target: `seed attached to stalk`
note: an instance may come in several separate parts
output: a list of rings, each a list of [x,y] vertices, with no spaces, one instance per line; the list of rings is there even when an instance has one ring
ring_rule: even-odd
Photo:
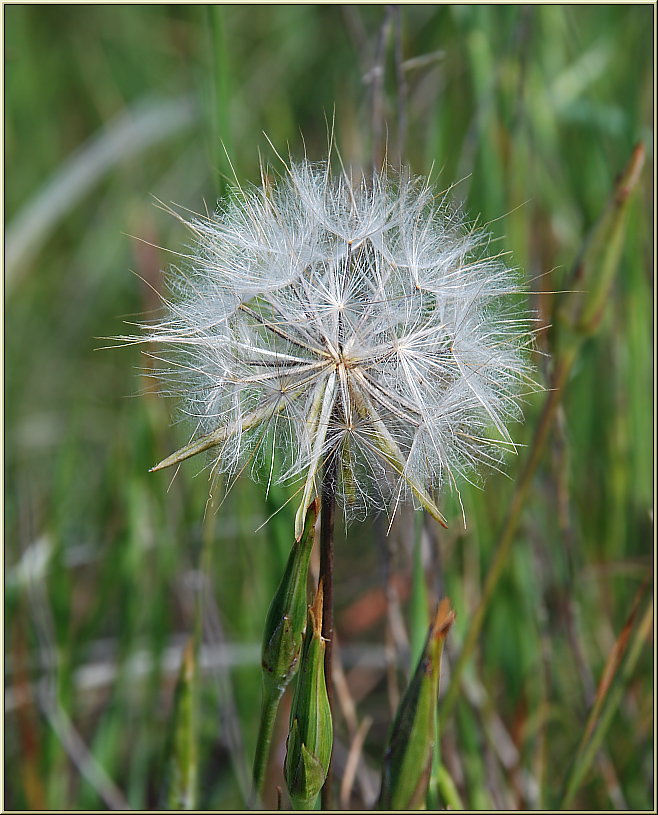
[[[505,424],[520,416],[519,396],[535,389],[526,350],[532,341],[532,325],[516,304],[521,285],[501,257],[488,254],[491,237],[485,230],[469,227],[444,193],[438,193],[427,180],[385,168],[370,177],[356,178],[344,171],[333,175],[330,161],[286,163],[278,179],[263,166],[261,188],[237,186],[218,212],[186,221],[195,241],[184,268],[172,270],[166,318],[146,328],[145,342],[161,345],[167,386],[179,385],[185,412],[195,423],[192,441],[153,468],[162,469],[204,451],[211,451],[213,478],[225,473],[229,486],[243,471],[273,482],[300,484],[294,536],[301,536],[307,509],[320,490],[324,465],[330,456],[337,460],[336,500],[348,520],[378,509],[393,518],[401,501],[410,501],[445,525],[436,500],[441,488],[486,464],[498,468],[506,450],[516,450]]]

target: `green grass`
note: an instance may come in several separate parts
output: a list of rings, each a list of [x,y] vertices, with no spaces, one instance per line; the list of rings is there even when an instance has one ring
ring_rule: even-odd
[[[279,151],[321,159],[326,151],[327,127],[335,109],[337,141],[346,163],[368,167],[372,149],[369,72],[384,14],[383,6],[227,6],[212,12],[197,6],[6,6],[5,11],[5,253],[9,257],[18,217],[28,211],[28,250],[6,269],[5,308],[5,807],[15,809],[105,807],[98,780],[76,766],[51,722],[63,711],[95,761],[134,808],[157,807],[162,755],[183,644],[193,629],[203,539],[210,541],[212,598],[206,646],[219,660],[231,645],[254,645],[227,668],[201,668],[199,807],[242,809],[241,772],[248,774],[257,735],[260,686],[257,642],[292,540],[292,503],[259,532],[253,532],[288,496],[241,480],[217,513],[203,516],[209,487],[202,462],[187,462],[171,485],[171,473],[147,470],[187,440],[188,427],[169,424],[174,409],[139,372],[146,364],[137,347],[97,350],[156,307],[164,267],[188,239],[179,223],[154,206],[153,197],[198,211],[213,205],[229,171],[221,139],[241,180],[258,181],[258,151],[273,156],[262,130]],[[586,727],[594,691],[644,578],[653,569],[653,466],[653,6],[402,6],[404,59],[442,52],[407,71],[406,163],[453,191],[472,218],[480,215],[529,280],[531,306],[550,325],[556,292],[566,286],[576,256],[637,142],[645,142],[649,157],[631,209],[619,271],[599,332],[583,344],[521,515],[510,556],[496,589],[451,715],[442,724],[442,758],[466,807],[555,807]],[[450,530],[432,527],[424,559],[430,599],[449,594],[458,617],[445,648],[453,665],[479,600],[500,528],[524,459],[523,451],[505,475],[490,475],[483,491],[463,485],[466,532],[457,500],[447,494],[442,505]],[[623,663],[610,696],[620,700],[572,805],[585,810],[653,807],[653,652],[647,636],[627,672]],[[359,719],[374,718],[363,747],[366,766],[379,773],[394,687],[383,668],[355,668],[348,646],[384,645],[385,619],[356,634],[341,626],[341,616],[358,601],[373,601],[382,583],[384,557],[379,527],[370,519],[336,540],[337,626]],[[185,97],[194,101],[189,119],[118,159],[76,197],[68,157],[98,133],[116,138],[116,115],[146,103],[163,104]],[[383,99],[391,156],[399,144],[392,34],[386,52]],[[388,542],[390,569],[411,580],[413,548],[404,539],[404,514]],[[545,395],[533,396],[513,437],[529,446]],[[62,183],[46,214],[34,208],[57,173]],[[337,714],[337,777],[350,730]],[[19,565],[40,550],[48,557],[29,581]],[[645,595],[631,633],[630,654],[649,602]],[[402,692],[409,673],[402,648],[396,684]],[[548,383],[549,357],[536,355],[540,380]],[[553,332],[538,336],[538,351],[552,353]],[[409,602],[401,591],[403,617],[410,621]],[[358,782],[351,802],[364,806]]]

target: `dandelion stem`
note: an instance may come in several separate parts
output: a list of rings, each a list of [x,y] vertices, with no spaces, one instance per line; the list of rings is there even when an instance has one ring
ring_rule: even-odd
[[[323,604],[322,637],[325,641],[325,679],[330,709],[333,717],[332,645],[333,633],[333,566],[334,544],[334,525],[337,473],[336,456],[330,456],[325,460],[322,484],[321,524],[320,537],[320,570],[319,579],[322,583],[324,599]],[[332,810],[332,764],[330,760],[325,781],[321,795],[322,810]]]

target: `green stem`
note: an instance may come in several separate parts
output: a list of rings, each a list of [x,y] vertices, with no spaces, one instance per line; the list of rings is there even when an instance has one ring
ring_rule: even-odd
[[[330,710],[333,719],[332,643],[333,637],[333,572],[335,496],[337,469],[335,456],[331,456],[325,463],[322,487],[320,554],[320,569],[319,578],[322,582],[324,595],[322,629],[322,637],[325,642],[325,655],[324,659],[325,679]],[[332,762],[330,758],[324,785],[321,794],[322,810],[332,810],[333,797],[332,792]]]
[[[280,700],[285,690],[276,688],[269,692],[263,686],[263,695],[260,724],[254,761],[253,778],[253,798],[251,802],[251,808],[255,808],[259,804],[265,772],[267,766],[269,751],[275,720]]]
[[[414,534],[414,544],[412,578],[412,589],[410,601],[410,614],[411,664],[411,671],[418,662],[424,650],[428,627],[430,620],[427,588],[422,559],[422,534],[424,522],[424,511],[414,512],[415,529]]]
[[[202,547],[200,557],[200,570],[205,579],[201,584],[201,589],[197,597],[197,603],[195,613],[195,625],[194,632],[196,647],[200,649],[203,642],[203,618],[207,600],[211,590],[212,582],[212,564],[213,546],[215,538],[215,532],[216,514],[209,512],[203,522],[202,535]]]
[[[223,197],[226,191],[226,177],[232,176],[230,164],[225,153],[232,154],[231,135],[229,120],[229,104],[230,98],[229,83],[229,73],[224,15],[224,8],[220,5],[210,5],[208,9],[212,70],[211,76],[210,109],[211,155],[215,170],[216,190],[219,197]]]

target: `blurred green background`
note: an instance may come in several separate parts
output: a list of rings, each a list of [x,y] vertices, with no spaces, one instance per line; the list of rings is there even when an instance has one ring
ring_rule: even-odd
[[[209,585],[200,689],[199,808],[242,809],[257,730],[260,692],[259,643],[265,614],[291,544],[291,507],[254,533],[287,496],[241,480],[218,512],[205,511],[209,488],[203,462],[186,462],[177,476],[147,469],[186,441],[189,427],[170,423],[176,407],[159,397],[138,346],[98,350],[157,310],[164,270],[189,238],[180,223],[157,207],[154,198],[199,212],[213,207],[230,172],[222,140],[240,180],[259,181],[258,152],[273,157],[263,131],[282,154],[323,158],[332,114],[344,163],[370,167],[378,129],[416,174],[429,174],[489,228],[529,281],[531,306],[548,326],[555,298],[636,143],[645,142],[649,159],[631,209],[619,273],[598,334],[584,344],[523,512],[514,546],[442,738],[442,757],[466,808],[554,807],[584,731],[597,684],[653,561],[653,46],[654,6],[381,6],[5,5],[4,11],[5,167],[5,806],[10,809],[157,807],[167,726],[183,645],[193,628],[197,593]],[[371,806],[392,708],[408,677],[409,657],[396,622],[409,625],[410,514],[403,513],[388,540],[373,519],[339,534],[336,555],[337,631],[357,723],[371,716],[351,805]],[[463,484],[466,531],[457,499],[446,495],[447,532],[426,524],[424,560],[431,603],[446,592],[458,612],[444,669],[443,688],[479,597],[523,452],[504,476],[489,475],[484,492]],[[650,808],[653,800],[653,651],[648,635],[624,681],[604,740],[574,802],[579,809]],[[337,713],[335,764],[340,779],[356,722]],[[525,425],[511,429],[516,440],[529,445],[544,395],[529,398]],[[541,331],[537,341],[538,380],[549,380],[551,332]],[[212,554],[209,568],[199,570],[204,539]],[[650,611],[648,593],[641,598],[639,617]]]

